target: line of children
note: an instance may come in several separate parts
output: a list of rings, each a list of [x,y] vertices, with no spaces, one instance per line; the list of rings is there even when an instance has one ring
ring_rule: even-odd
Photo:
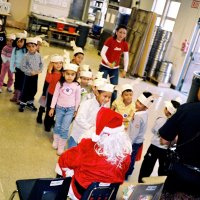
[[[26,45],[26,41],[27,33],[25,30],[24,32],[16,33],[16,39],[13,44],[13,49],[10,62],[10,69],[12,73],[15,73],[14,91],[14,94],[10,101],[15,103],[19,103],[19,99],[20,97],[23,84],[24,78],[24,74],[21,70],[20,68],[22,59],[27,52]]]
[[[139,149],[142,148],[145,133],[147,128],[148,118],[148,113],[147,111],[148,109],[152,104],[154,100],[154,96],[149,92],[143,92],[138,98],[135,104],[136,111],[132,119],[129,124],[128,131],[127,131],[132,143],[132,147],[131,162],[129,169],[126,174],[126,180],[128,180],[128,178],[132,173],[134,169],[135,160]]]
[[[25,107],[26,107],[33,111],[37,111],[37,109],[34,104],[34,96],[35,96],[37,92],[38,74],[42,72],[43,66],[43,64],[41,56],[37,51],[37,39],[32,37],[30,37],[26,39],[26,46],[28,50],[28,51],[24,56],[22,60],[20,68],[23,73],[24,71],[25,76],[24,78],[22,92],[20,98],[19,112],[24,112]]]
[[[63,70],[63,76],[61,80],[56,85],[51,104],[51,108],[49,112],[50,118],[54,115],[55,110],[56,112],[56,121],[55,126],[53,130],[53,143],[52,145],[54,149],[57,149],[57,155],[61,155],[64,151],[64,150],[68,136],[69,127],[71,123],[73,116],[75,116],[81,99],[81,91],[79,83],[76,82],[76,78],[78,67],[76,64],[69,63],[64,63]]]
[[[0,78],[0,93],[2,92],[2,88],[4,81],[5,75],[8,74],[7,90],[8,92],[12,92],[12,89],[11,89],[13,82],[13,74],[10,70],[10,61],[13,48],[12,43],[13,45],[13,42],[16,38],[15,34],[8,34],[6,37],[6,44],[3,48],[1,54],[2,64]]]
[[[110,101],[112,93],[114,89],[114,85],[106,83],[105,82],[104,80],[101,80],[97,83],[99,84],[97,87],[97,92],[94,98],[90,99],[87,100],[81,103],[76,117],[74,121],[73,120],[72,128],[70,133],[70,137],[68,141],[68,148],[70,148],[77,145],[79,140],[82,135],[86,134],[93,129],[94,129],[96,120],[96,116],[101,107],[104,106]]]
[[[142,179],[144,177],[149,177],[151,174],[157,160],[159,161],[158,174],[160,176],[166,176],[168,171],[168,164],[166,155],[168,146],[166,145],[161,145],[160,140],[159,130],[173,114],[175,114],[177,109],[180,105],[180,99],[176,98],[176,100],[166,101],[165,104],[164,113],[165,117],[158,117],[156,120],[152,129],[153,136],[151,142],[151,143],[144,157],[144,159],[141,166],[139,175],[138,180],[138,182],[143,182]]]
[[[121,96],[115,100],[112,104],[112,105],[111,109],[115,111],[116,112],[120,113],[123,117],[123,123],[125,127],[126,131],[128,128],[129,122],[131,121],[133,114],[134,116],[135,110],[135,105],[133,101],[133,89],[132,85],[128,84],[123,84],[121,87]]]

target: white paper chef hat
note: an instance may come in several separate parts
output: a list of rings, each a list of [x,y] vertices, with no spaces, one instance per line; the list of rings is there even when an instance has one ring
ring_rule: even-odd
[[[8,39],[16,40],[14,39],[16,39],[16,35],[12,33],[11,34],[7,34],[6,37]]]
[[[37,41],[38,42],[42,43],[43,41],[41,37],[37,36],[35,37]]]
[[[51,56],[50,61],[53,62],[63,62],[63,56],[56,54],[55,54]]]
[[[137,101],[138,100],[144,105],[148,108],[151,106],[154,100],[155,99],[153,95],[152,95],[148,97],[147,97],[143,94],[142,94],[138,97]]]
[[[92,75],[92,71],[88,71],[90,70],[89,65],[84,65],[80,67],[81,72],[80,73],[80,77],[92,78],[93,74]]]
[[[78,53],[80,53],[84,54],[83,49],[81,47],[77,47],[75,43],[75,41],[71,41],[70,44],[73,48],[74,51],[73,54],[74,55]]]
[[[171,114],[172,115],[176,113],[177,109],[177,108],[174,107],[172,103],[172,101],[165,101],[165,106],[167,109]],[[181,104],[182,103],[182,99],[179,97],[178,97],[173,101],[175,101]]]
[[[131,84],[123,84],[121,87],[121,92],[124,92],[126,90],[132,90],[133,92],[133,88]]]
[[[96,79],[104,78],[103,77],[104,72],[101,72],[99,70],[95,76]]]
[[[35,37],[30,37],[26,38],[26,44],[30,43],[37,44],[38,41],[37,40]]]
[[[16,38],[22,39],[26,39],[27,35],[27,33],[24,29],[24,32],[16,33]]]
[[[103,83],[105,84],[102,84],[98,86],[97,85],[97,90],[99,90],[107,92],[111,92],[111,94],[114,90],[115,85],[107,83]]]
[[[77,72],[79,67],[78,65],[71,63],[64,63],[63,65],[63,69],[66,70],[71,70]]]

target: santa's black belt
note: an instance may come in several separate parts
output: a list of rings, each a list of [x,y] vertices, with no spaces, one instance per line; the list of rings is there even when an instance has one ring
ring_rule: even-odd
[[[79,184],[78,181],[77,182],[75,178],[74,183],[79,194],[80,194],[82,197],[83,193],[87,190]]]
[[[200,173],[200,168],[187,164],[183,164],[183,165],[192,170],[196,172]]]

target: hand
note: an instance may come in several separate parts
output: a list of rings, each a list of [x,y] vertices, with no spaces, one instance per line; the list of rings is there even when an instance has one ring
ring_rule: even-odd
[[[113,63],[107,62],[107,65],[111,68],[115,67],[114,66]]]
[[[50,73],[52,73],[53,67],[53,63],[51,61],[48,66],[47,72]]]
[[[77,113],[77,111],[75,111],[74,114],[74,119],[76,117]]]
[[[53,117],[54,111],[54,109],[52,107],[49,112],[49,116],[52,117]]]
[[[124,78],[126,77],[126,71],[123,70],[121,73],[121,77]]]

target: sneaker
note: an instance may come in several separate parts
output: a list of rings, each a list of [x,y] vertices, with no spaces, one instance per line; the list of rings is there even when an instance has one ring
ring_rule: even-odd
[[[12,89],[11,88],[7,88],[7,90],[10,94],[12,91]]]
[[[24,112],[25,106],[24,104],[20,104],[19,107],[19,112]]]
[[[0,93],[2,93],[2,89],[0,89]]]
[[[37,110],[37,109],[34,105],[33,103],[27,103],[26,107],[32,111],[36,112]]]

